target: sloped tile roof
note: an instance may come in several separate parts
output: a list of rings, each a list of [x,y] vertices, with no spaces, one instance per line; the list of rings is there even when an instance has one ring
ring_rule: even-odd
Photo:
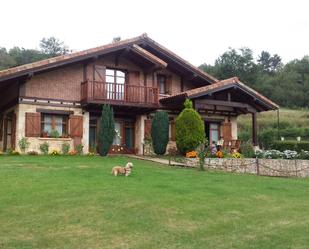
[[[95,55],[103,54],[130,46],[134,47],[134,44],[146,43],[154,45],[158,49],[160,49],[170,56],[174,58],[180,64],[185,68],[197,74],[202,78],[213,83],[218,81],[217,79],[210,75],[204,72],[187,61],[183,59],[168,49],[148,37],[146,33],[145,33],[140,36],[124,40],[122,40],[105,45],[81,51],[59,56],[52,58],[39,61],[7,69],[0,71],[0,82],[5,80],[14,78],[23,75],[27,75],[27,73],[31,73],[40,71],[46,69],[61,66],[73,62],[75,62],[90,58]],[[151,56],[153,60],[154,59],[158,61],[160,59],[146,50],[140,47],[140,49],[135,47],[135,49],[139,49],[140,52],[147,52],[147,56]],[[163,60],[159,62],[164,64]]]
[[[252,95],[264,103],[271,107],[270,109],[279,109],[279,106],[266,97],[256,91],[243,83],[237,78],[239,77],[233,77],[228,79],[222,80],[211,85],[209,85],[197,88],[192,89],[172,95],[161,99],[160,100],[161,103],[172,101],[180,97],[193,99],[210,93],[217,92],[224,89],[233,87],[237,87],[243,90]]]

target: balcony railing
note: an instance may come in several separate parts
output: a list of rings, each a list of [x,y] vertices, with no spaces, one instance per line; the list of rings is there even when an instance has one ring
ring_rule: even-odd
[[[153,87],[141,86],[137,85],[113,83],[109,83],[96,81],[86,81],[81,84],[81,95],[82,103],[108,103],[123,104],[146,105],[150,106],[158,105],[158,89]]]

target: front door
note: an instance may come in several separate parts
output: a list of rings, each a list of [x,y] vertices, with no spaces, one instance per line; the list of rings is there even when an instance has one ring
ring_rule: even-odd
[[[115,129],[116,133],[110,151],[110,153],[115,154],[123,154],[134,153],[134,140],[135,136],[134,127],[134,120],[126,119],[116,119],[115,122]],[[97,127],[98,119],[96,118],[91,118],[90,122],[89,133],[89,149],[92,153],[93,152],[97,151],[98,129]]]

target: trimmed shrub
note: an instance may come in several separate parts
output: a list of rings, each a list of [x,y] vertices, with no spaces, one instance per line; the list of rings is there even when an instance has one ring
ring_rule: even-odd
[[[42,154],[47,155],[48,155],[49,151],[49,146],[50,146],[48,142],[45,142],[39,145],[41,146],[39,147]]]
[[[83,153],[83,147],[85,147],[81,144],[75,146],[75,151],[76,151],[78,155],[82,155]]]
[[[241,143],[240,147],[240,151],[242,155],[246,158],[255,158],[255,152],[252,144],[249,140],[248,142],[245,142]]]
[[[154,152],[159,155],[161,155],[165,154],[169,138],[169,123],[168,116],[167,112],[163,111],[158,111],[160,112],[156,112],[152,122],[151,131],[152,144]]]
[[[101,156],[106,156],[113,142],[116,133],[115,130],[114,116],[112,107],[109,105],[103,105],[102,114],[100,120],[99,132],[98,139],[98,151]]]
[[[68,143],[63,143],[61,149],[63,155],[67,155],[69,153],[70,149],[70,144]]]
[[[193,109],[192,102],[187,99],[184,104],[185,108],[183,110],[179,115],[176,120],[176,142],[177,148],[182,155],[188,152],[196,149],[199,145],[205,141],[205,136],[204,123],[199,114]]]
[[[20,139],[18,142],[19,147],[22,153],[26,153],[24,152],[29,148],[30,144],[30,143],[27,138],[23,137],[25,138]]]
[[[290,150],[294,150],[298,152],[305,151],[309,151],[309,141],[291,141],[287,140],[285,141],[276,141],[274,142],[272,147],[277,150],[281,151]]]

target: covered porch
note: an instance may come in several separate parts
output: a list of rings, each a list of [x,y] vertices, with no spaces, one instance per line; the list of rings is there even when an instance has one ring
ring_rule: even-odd
[[[260,112],[279,109],[279,106],[274,103],[259,93],[244,84],[236,77],[228,79],[226,79],[211,85],[185,91],[178,94],[161,99],[160,102],[163,108],[177,110],[182,110],[184,99],[188,98],[192,100],[194,107],[200,114],[205,123],[205,133],[207,138],[210,143],[217,143],[220,139],[223,143],[223,147],[230,149],[234,147],[237,149],[240,145],[241,141],[238,140],[237,131],[237,116],[244,114],[251,114],[252,118],[252,142],[253,146],[258,146],[257,115]]]

